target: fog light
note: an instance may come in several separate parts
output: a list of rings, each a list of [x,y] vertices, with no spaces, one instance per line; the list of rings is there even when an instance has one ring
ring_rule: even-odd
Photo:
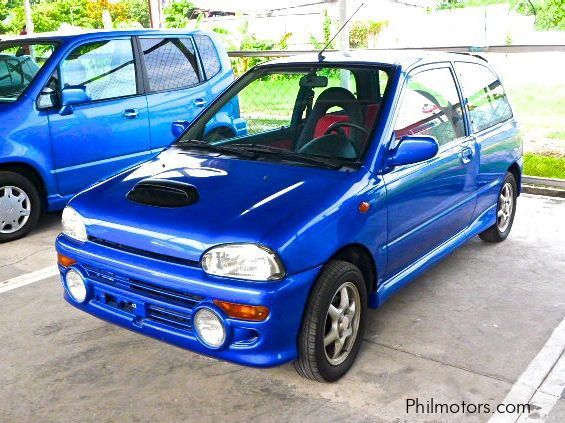
[[[225,328],[219,316],[211,310],[207,308],[201,308],[195,313],[194,320],[194,326],[199,339],[207,346],[213,348],[218,348],[224,343],[226,336]]]
[[[73,299],[77,302],[81,303],[85,301],[86,297],[86,286],[83,278],[81,274],[77,271],[71,268],[65,275],[65,284],[68,292]]]

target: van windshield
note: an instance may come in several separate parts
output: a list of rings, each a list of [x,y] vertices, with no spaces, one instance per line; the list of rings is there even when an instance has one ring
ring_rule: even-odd
[[[37,74],[39,70],[55,50],[57,44],[48,42],[12,41],[0,42],[0,102],[12,102],[18,99],[23,92],[33,80]]]
[[[259,68],[248,73],[238,81],[186,131],[176,145],[180,148],[206,150],[236,154],[246,158],[270,161],[281,161],[313,166],[340,167],[349,164],[359,164],[378,120],[381,105],[387,89],[388,73],[387,68],[313,64],[292,66],[286,65],[273,65]]]

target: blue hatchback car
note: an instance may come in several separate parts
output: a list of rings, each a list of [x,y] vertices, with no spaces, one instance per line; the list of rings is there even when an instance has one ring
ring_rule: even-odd
[[[291,361],[302,376],[320,381],[335,381],[347,372],[356,358],[362,341],[368,307],[377,307],[409,281],[476,234],[489,243],[503,241],[511,230],[522,173],[522,142],[500,79],[483,59],[468,55],[441,53],[414,55],[357,52],[347,55],[296,57],[258,66],[236,81],[196,119],[174,144],[153,160],[92,187],[74,198],[63,212],[63,232],[55,242],[66,301],[79,309],[126,328],[210,356],[252,366],[272,366]],[[206,129],[236,97],[247,128],[244,134],[218,140],[206,138]]]
[[[0,242],[12,240],[27,234],[36,223],[42,210],[52,211],[61,209],[73,195],[94,183],[151,158],[174,140],[170,125],[178,134],[209,102],[229,85],[234,79],[227,53],[211,32],[196,31],[192,32],[137,30],[132,31],[93,32],[79,35],[40,35],[0,41]],[[246,125],[239,120],[237,100],[233,99],[207,128],[209,136],[230,136],[238,134]]]

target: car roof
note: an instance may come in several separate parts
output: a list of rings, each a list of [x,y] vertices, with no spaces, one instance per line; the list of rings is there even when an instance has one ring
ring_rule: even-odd
[[[278,59],[265,63],[264,65],[316,64],[321,63],[336,65],[342,64],[347,65],[385,65],[400,66],[404,68],[409,68],[416,65],[450,61],[467,61],[485,64],[486,60],[480,56],[463,53],[457,53],[438,51],[408,50],[354,50],[347,52],[339,52],[335,51],[323,53],[324,59],[320,62],[317,54],[311,53],[290,56]]]
[[[105,35],[110,37],[129,36],[162,35],[188,35],[197,33],[208,34],[208,32],[200,30],[160,29],[125,29],[121,30],[81,29],[77,29],[77,32],[49,32],[37,33],[30,35],[15,35],[7,37],[0,37],[0,41],[64,41],[70,39],[86,39],[101,35]]]

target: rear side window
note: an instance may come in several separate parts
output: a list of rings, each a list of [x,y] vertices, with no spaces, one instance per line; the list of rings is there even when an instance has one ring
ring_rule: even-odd
[[[149,88],[151,92],[177,89],[190,87],[196,85],[200,82],[195,51],[191,38],[141,38],[140,40],[149,84]]]
[[[206,79],[210,79],[216,75],[221,71],[221,62],[218,53],[214,44],[210,37],[202,35],[195,35],[194,38],[195,41],[202,60],[205,75]]]
[[[445,67],[420,72],[410,77],[403,97],[395,127],[396,140],[407,135],[427,135],[435,137],[440,146],[465,135],[460,102],[459,97],[453,76],[449,68]]]
[[[470,119],[473,132],[479,132],[511,118],[512,112],[504,90],[500,81],[492,71],[486,67],[478,64],[461,62],[455,62],[455,68],[462,86],[463,93],[467,100]]]
[[[64,60],[61,66],[61,77],[63,86],[68,85],[83,85],[88,88],[92,100],[102,100],[133,95],[137,94],[135,69],[131,39],[117,39],[90,43],[79,46]]]

